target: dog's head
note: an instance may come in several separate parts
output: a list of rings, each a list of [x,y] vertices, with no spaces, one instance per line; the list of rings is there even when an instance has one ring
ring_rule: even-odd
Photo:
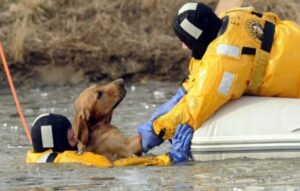
[[[125,96],[127,91],[123,79],[118,79],[106,85],[100,85],[96,84],[89,87],[82,92],[81,92],[75,102],[75,113],[73,122],[72,126],[78,139],[85,145],[87,144],[88,140],[88,133],[94,126],[100,122],[105,123],[110,123],[111,121],[113,111],[122,100]]]

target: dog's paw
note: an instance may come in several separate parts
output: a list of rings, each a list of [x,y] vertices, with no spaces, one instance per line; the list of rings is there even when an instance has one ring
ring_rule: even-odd
[[[84,151],[86,147],[83,143],[79,141],[77,145],[78,150],[77,153],[79,155],[83,154]]]

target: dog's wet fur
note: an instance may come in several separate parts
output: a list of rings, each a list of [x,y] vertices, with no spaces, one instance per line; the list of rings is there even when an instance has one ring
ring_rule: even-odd
[[[113,126],[111,122],[113,111],[123,99],[126,95],[127,91],[123,79],[118,79],[106,85],[93,85],[81,92],[75,102],[75,113],[72,127],[78,140],[78,153],[82,153],[83,151],[87,151],[106,156],[109,160],[113,161],[119,159],[128,157],[134,155],[140,155],[142,150],[141,145],[141,138],[139,135],[128,138],[121,134],[117,127]]]

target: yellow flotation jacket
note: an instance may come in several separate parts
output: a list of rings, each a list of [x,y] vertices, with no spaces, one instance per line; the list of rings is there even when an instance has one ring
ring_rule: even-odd
[[[198,128],[217,110],[230,100],[237,99],[245,93],[259,96],[300,97],[300,29],[298,25],[290,21],[281,21],[275,14],[271,13],[260,14],[253,11],[253,8],[239,8],[221,14],[223,24],[220,30],[218,37],[211,42],[201,60],[191,59],[189,67],[189,78],[182,84],[187,92],[177,105],[171,110],[154,121],[153,126],[154,132],[158,135],[164,135],[163,139],[171,139],[178,124],[188,124],[194,129]]]
[[[60,153],[54,152],[50,149],[46,151],[41,153],[36,153],[32,150],[28,150],[26,157],[26,162],[29,163],[77,163],[85,165],[100,167],[111,167],[116,166],[114,167],[135,166],[151,166],[155,165],[162,166],[166,166],[172,164],[172,162],[168,154],[164,154],[156,156],[151,156],[139,157],[133,156],[128,158],[122,159],[112,162],[108,160],[105,156],[100,155],[89,152],[85,152],[80,155],[77,154],[76,151],[65,151]]]

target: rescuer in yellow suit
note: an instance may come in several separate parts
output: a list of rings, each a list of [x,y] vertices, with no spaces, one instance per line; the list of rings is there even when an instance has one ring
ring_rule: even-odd
[[[189,75],[177,92],[170,100],[158,108],[149,121],[139,126],[138,130],[142,138],[142,147],[144,152],[161,144],[164,140],[172,138],[177,128],[183,125],[188,126],[194,130],[198,129],[211,115],[230,100],[238,99],[244,94],[259,96],[270,96],[298,98],[300,95],[300,27],[294,22],[280,20],[274,13],[267,13],[261,14],[253,11],[251,7],[234,9],[223,13],[219,17],[207,6],[201,3],[186,3],[179,10],[174,19],[173,27],[176,34],[186,47],[190,49],[193,56],[189,65]],[[182,161],[189,158],[182,158]]]
[[[169,165],[173,163],[170,157],[170,154],[163,154],[156,156],[149,156],[141,157],[133,156],[128,158],[122,159],[115,161],[110,161],[104,156],[96,154],[89,152],[85,152],[79,155],[77,153],[77,148],[76,146],[78,142],[71,127],[70,121],[63,115],[50,113],[46,113],[39,116],[35,119],[31,128],[31,133],[33,149],[28,151],[26,157],[26,162],[31,163],[77,163],[86,165],[90,165],[100,167],[114,167],[138,165],[146,166],[153,165],[158,165],[160,166]]]

